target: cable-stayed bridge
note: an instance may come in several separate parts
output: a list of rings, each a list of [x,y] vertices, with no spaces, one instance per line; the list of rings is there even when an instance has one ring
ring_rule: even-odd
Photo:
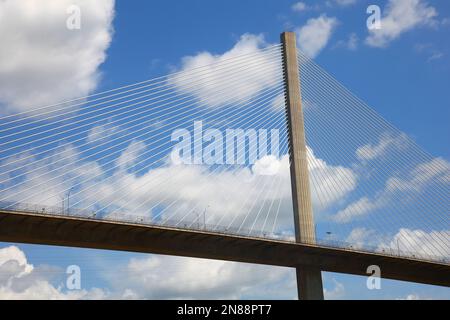
[[[297,271],[299,296],[308,299],[323,299],[320,271],[329,271],[365,275],[370,265],[380,266],[381,277],[450,286],[450,232],[448,199],[450,180],[450,165],[444,158],[431,156],[406,135],[390,124],[304,54],[296,49],[294,33],[283,33],[281,44],[218,57],[208,56],[206,65],[193,58],[185,60],[182,70],[171,74],[65,102],[36,108],[31,111],[3,116],[0,120],[0,241],[46,244],[167,254],[295,267]]]

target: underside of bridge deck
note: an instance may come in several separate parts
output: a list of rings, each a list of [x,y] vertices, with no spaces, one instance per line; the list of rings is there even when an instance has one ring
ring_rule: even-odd
[[[0,241],[5,242],[25,243],[126,251],[202,258],[290,267],[314,267],[324,271],[361,275],[366,275],[367,266],[378,265],[381,269],[381,276],[385,278],[450,287],[450,265],[444,263],[425,261],[417,259],[395,257],[377,253],[372,253],[289,242],[214,233],[205,231],[187,230],[158,226],[153,226],[66,216],[57,216],[23,212],[0,211]]]

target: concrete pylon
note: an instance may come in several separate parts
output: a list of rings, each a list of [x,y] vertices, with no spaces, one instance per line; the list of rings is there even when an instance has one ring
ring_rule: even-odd
[[[302,105],[301,99],[299,70],[297,60],[296,38],[294,32],[285,32],[281,34],[281,39],[283,55],[283,66],[285,74],[285,97],[286,101],[288,126],[290,142],[290,161],[291,185],[293,205],[296,242],[315,244],[315,228],[311,200],[309,177]],[[320,270],[304,266],[298,266],[296,269],[298,293],[299,299],[310,300],[323,300],[323,288]]]

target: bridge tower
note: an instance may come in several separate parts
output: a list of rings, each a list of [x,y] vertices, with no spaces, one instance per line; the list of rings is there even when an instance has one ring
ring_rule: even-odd
[[[281,34],[281,39],[283,55],[283,68],[285,75],[285,96],[287,112],[287,119],[289,135],[290,163],[291,187],[292,193],[296,242],[315,244],[315,229],[311,198],[304,125],[304,121],[301,98],[299,71],[297,59],[297,52],[295,34],[294,32],[285,32]],[[323,288],[321,274],[321,270],[304,266],[297,266],[296,271],[298,295],[299,299],[310,300],[323,300]]]

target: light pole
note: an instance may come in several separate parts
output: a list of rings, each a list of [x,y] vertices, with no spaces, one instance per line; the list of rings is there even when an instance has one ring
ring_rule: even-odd
[[[205,231],[206,227],[206,212],[209,207],[209,204],[204,210],[203,215],[204,220],[203,218],[204,225],[203,228]]]
[[[200,229],[200,216],[198,212],[195,212],[196,216],[196,218],[197,219],[193,220],[197,222],[197,228]]]
[[[67,214],[70,214],[70,194],[74,187],[71,187],[68,192],[67,195]]]
[[[332,238],[331,234],[332,236],[332,232],[328,231],[326,231],[326,236],[327,234],[326,239],[328,242],[329,240],[332,245]]]
[[[62,214],[64,214],[64,210],[65,198],[63,194],[61,197],[62,211],[61,210]]]

